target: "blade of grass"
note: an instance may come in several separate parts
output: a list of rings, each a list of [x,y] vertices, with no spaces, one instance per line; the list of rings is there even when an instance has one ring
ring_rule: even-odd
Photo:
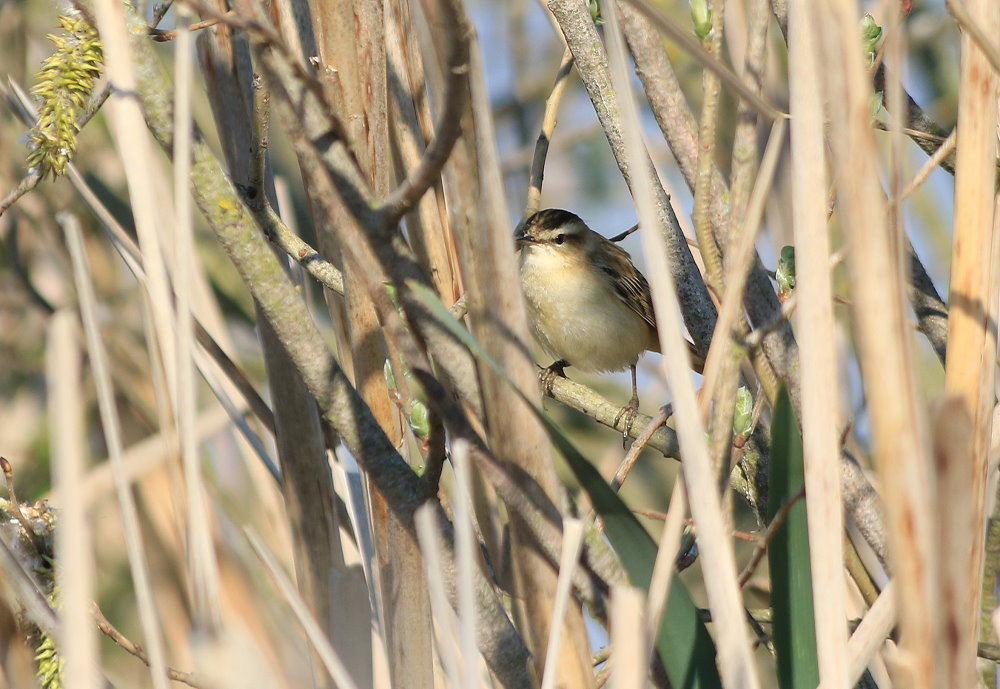
[[[778,656],[777,673],[781,689],[815,689],[820,680],[817,655],[806,505],[800,501],[788,511],[783,527],[775,534],[768,551],[773,611],[773,637]],[[769,479],[770,483],[769,520],[773,519],[783,503],[799,492],[804,484],[804,473],[802,444],[791,401],[786,390],[781,389],[772,426],[772,447]]]

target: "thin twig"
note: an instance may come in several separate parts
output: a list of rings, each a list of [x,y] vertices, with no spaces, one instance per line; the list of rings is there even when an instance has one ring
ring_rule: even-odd
[[[174,0],[164,0],[154,5],[154,9],[152,19],[150,23],[150,27],[156,27],[172,6]]]
[[[611,483],[612,489],[617,491],[625,481],[640,454],[660,427],[664,426],[672,411],[671,405],[663,406],[654,418],[642,429],[619,466]]]
[[[95,601],[92,605],[92,611],[98,629],[127,652],[140,660],[149,668],[150,662],[147,654],[142,646],[132,641],[116,628],[104,615],[98,604]],[[192,673],[179,671],[167,666],[167,676],[171,680],[185,684],[196,689],[200,689],[204,686],[196,682]]]
[[[660,9],[649,0],[627,0],[637,11],[649,19],[658,29],[681,47],[684,51],[708,70],[712,72],[738,95],[762,114],[772,119],[787,118],[788,115],[780,110],[746,85],[743,80],[717,58],[705,50],[692,35],[690,31],[681,28]]]
[[[54,313],[55,309],[36,288],[27,269],[22,260],[18,232],[19,223],[11,220],[8,224],[5,238],[10,267],[21,283],[31,300],[48,314]]]
[[[619,234],[609,238],[609,241],[617,243],[623,240],[639,229],[639,224],[637,223],[628,229]],[[689,246],[698,247],[697,241],[689,241]]]
[[[445,92],[441,102],[440,115],[433,138],[425,151],[420,163],[409,175],[387,198],[377,212],[387,226],[393,226],[407,213],[413,209],[427,190],[435,183],[461,133],[461,119],[465,115],[469,91],[467,80],[469,67],[472,27],[465,21],[463,12],[454,9],[441,12],[442,18],[452,21],[456,24],[444,32],[448,41]],[[451,0],[447,0],[444,5],[455,5]]]
[[[30,521],[24,513],[20,502],[17,497],[14,486],[14,475],[11,463],[4,457],[0,456],[0,469],[3,473],[6,487],[10,498],[11,508],[22,528],[32,544],[37,554],[41,554],[43,551],[41,539],[35,532]]]
[[[784,502],[775,515],[758,545],[755,549],[750,560],[740,574],[738,580],[740,587],[744,587],[754,573],[756,569],[766,552],[767,548],[782,525],[793,507],[806,493],[804,487]]]
[[[195,337],[201,346],[245,399],[250,409],[267,430],[272,434],[276,432],[273,412],[240,368],[211,336],[199,322],[195,321]]]
[[[173,40],[177,35],[177,29],[172,29],[166,30],[150,27],[147,31],[154,41],[159,42],[167,42]],[[219,18],[210,18],[202,21],[191,24],[187,30],[194,31],[210,27],[219,23],[223,20]],[[232,13],[232,11],[226,13],[227,15]]]
[[[955,148],[957,140],[956,134],[957,130],[953,130],[938,149],[927,159],[921,168],[906,187],[901,193],[901,200],[909,197],[918,187],[924,183],[934,169],[938,167],[948,155],[950,155]]]
[[[0,573],[3,577],[4,585],[12,590],[17,601],[27,617],[44,632],[55,640],[58,646],[60,626],[57,616],[46,596],[40,589],[35,577],[29,573],[12,545],[8,543],[5,537],[0,536]]]
[[[56,217],[62,226],[73,265],[73,275],[79,301],[79,308],[97,396],[99,413],[115,485],[130,572],[134,581],[140,626],[147,642],[151,645],[151,679],[155,689],[163,689],[166,664],[164,647],[139,520],[137,506],[125,471],[122,432],[111,379],[109,358],[101,338],[97,313],[97,301],[88,260],[84,247],[82,230],[78,218],[66,211]]]
[[[23,178],[19,183],[0,203],[0,217],[6,211],[23,196],[35,188],[42,181],[43,177],[38,168]]]
[[[571,50],[567,47],[564,52],[551,92],[545,102],[541,131],[535,145],[529,176],[529,183],[526,206],[524,215],[525,219],[540,208],[541,193],[545,163],[553,132],[557,123],[557,117],[562,98],[574,60]]]
[[[546,386],[545,395],[579,411],[602,424],[621,433],[626,431],[624,420],[619,419],[617,426],[615,422],[622,407],[614,404],[595,391],[586,386],[563,377],[555,377],[552,381],[551,390]],[[666,456],[680,459],[680,455],[675,432],[669,428],[658,428],[647,444]],[[653,418],[640,413],[635,416],[631,437],[636,437],[639,432],[637,429],[644,429]]]
[[[254,73],[252,78],[253,106],[251,153],[251,160],[249,180],[250,184],[256,191],[261,203],[268,203],[267,196],[264,190],[264,184],[269,140],[270,94],[260,74]]]
[[[760,346],[763,340],[768,334],[781,328],[787,323],[791,316],[797,303],[794,291],[782,304],[780,312],[770,321],[761,325],[749,333],[743,340],[743,345],[749,349],[752,350]]]

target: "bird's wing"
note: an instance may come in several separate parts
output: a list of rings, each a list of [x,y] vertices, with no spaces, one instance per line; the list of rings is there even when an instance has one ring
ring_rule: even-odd
[[[635,267],[627,253],[619,246],[608,242],[607,253],[611,260],[606,264],[599,264],[600,268],[607,277],[618,297],[633,311],[654,329],[656,326],[652,303],[650,288],[646,279]]]
[[[631,261],[629,254],[613,243],[608,252],[611,257],[610,264],[603,264],[599,266],[613,286],[616,295],[651,327],[655,330],[656,325],[650,288],[646,279]],[[690,341],[686,341],[694,371],[703,373],[705,360]]]

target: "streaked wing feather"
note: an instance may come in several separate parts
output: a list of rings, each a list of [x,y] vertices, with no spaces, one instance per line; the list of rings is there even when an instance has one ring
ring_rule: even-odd
[[[656,328],[650,288],[646,278],[636,269],[627,253],[617,245],[610,242],[607,253],[610,258],[609,264],[598,263],[599,267],[612,285],[616,294],[628,307],[642,318],[652,328]],[[692,368],[698,373],[703,373],[705,361],[691,341],[686,341],[691,359]]]
[[[650,288],[646,279],[632,263],[627,253],[615,244],[608,242],[607,253],[611,258],[610,264],[599,264],[600,269],[606,274],[616,294],[626,305],[652,327],[656,328],[654,312],[652,308]]]

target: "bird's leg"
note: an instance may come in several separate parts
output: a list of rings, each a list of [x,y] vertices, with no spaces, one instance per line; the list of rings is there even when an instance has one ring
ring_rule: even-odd
[[[623,436],[623,448],[627,441],[638,413],[639,403],[637,389],[637,382],[636,365],[632,364],[630,367],[632,387],[632,395],[627,405],[623,407],[614,420],[613,426],[617,427],[620,420],[624,418],[625,422],[622,430]]]
[[[539,378],[544,394],[551,395],[553,382],[556,377],[565,377],[564,369],[570,364],[564,360],[557,360],[548,367],[542,369],[539,373]]]

